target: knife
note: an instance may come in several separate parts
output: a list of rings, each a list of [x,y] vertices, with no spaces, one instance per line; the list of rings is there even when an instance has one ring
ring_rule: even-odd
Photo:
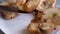
[[[5,34],[1,29],[0,30],[0,34]]]

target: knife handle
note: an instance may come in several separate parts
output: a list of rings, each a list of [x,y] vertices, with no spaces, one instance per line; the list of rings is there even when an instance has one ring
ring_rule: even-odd
[[[0,30],[0,34],[5,34],[1,29]]]

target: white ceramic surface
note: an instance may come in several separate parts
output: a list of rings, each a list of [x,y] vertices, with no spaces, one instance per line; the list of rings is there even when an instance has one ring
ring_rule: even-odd
[[[14,19],[11,20],[5,20],[5,19],[3,19],[2,17],[0,17],[0,28],[2,31],[5,32],[6,34],[29,34],[28,31],[26,30],[28,25],[28,26],[32,18],[33,19],[34,16],[33,16],[33,14],[23,14],[23,13],[20,13],[20,15]],[[60,32],[58,32],[59,31],[59,28],[57,28],[57,30],[54,31],[53,34],[56,34],[57,33],[57,34],[60,34]],[[57,5],[56,6],[59,8],[60,7],[60,0],[57,0]],[[3,0],[0,0],[2,2]],[[5,0],[4,0],[5,1]]]
[[[7,34],[20,34],[18,33],[22,34],[25,34],[26,30],[27,27],[33,17],[33,15],[31,14],[20,14],[19,16],[14,19],[10,20],[6,20],[0,17],[0,28]]]

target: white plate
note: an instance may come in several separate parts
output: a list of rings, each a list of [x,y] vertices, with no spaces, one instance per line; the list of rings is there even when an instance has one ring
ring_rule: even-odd
[[[33,14],[20,14],[19,16],[14,19],[10,20],[6,20],[0,17],[0,29],[3,29],[1,30],[7,34],[29,34],[27,30],[26,32],[27,26],[28,26],[30,22],[33,18],[34,17]],[[60,34],[60,33],[59,31],[58,33],[59,29],[58,27],[57,30],[54,31],[53,34],[57,34],[55,33],[59,34]],[[60,0],[57,0],[57,5],[56,5],[59,9],[60,5]],[[2,0],[0,0],[0,1],[1,1]]]
[[[7,34],[14,34],[12,33],[17,34],[25,34],[26,30],[27,27],[33,17],[33,15],[31,14],[20,14],[19,16],[14,19],[10,20],[6,20],[2,18],[0,18],[0,28]]]

